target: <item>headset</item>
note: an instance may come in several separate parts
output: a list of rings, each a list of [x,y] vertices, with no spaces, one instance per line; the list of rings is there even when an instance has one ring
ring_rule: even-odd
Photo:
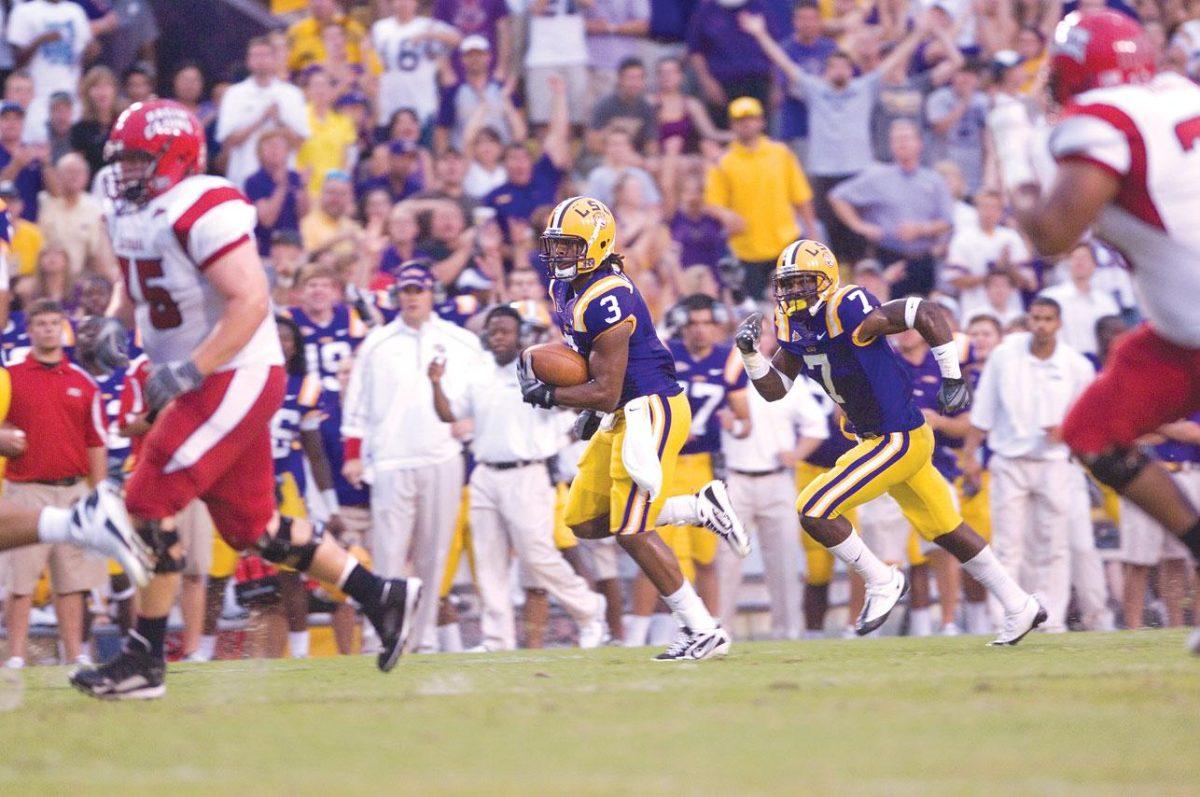
[[[684,327],[688,322],[688,316],[691,311],[710,310],[716,323],[721,326],[728,326],[731,320],[731,314],[725,304],[706,294],[693,294],[685,297],[668,310],[665,317],[665,325],[670,338],[678,337]]]

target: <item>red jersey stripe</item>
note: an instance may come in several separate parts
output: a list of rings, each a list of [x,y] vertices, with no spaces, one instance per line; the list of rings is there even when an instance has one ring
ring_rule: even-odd
[[[177,219],[173,226],[173,230],[180,245],[185,253],[190,253],[188,246],[189,234],[195,223],[209,211],[221,204],[228,201],[241,201],[250,204],[242,192],[231,186],[221,186],[212,188],[202,193],[192,205],[183,213]]]

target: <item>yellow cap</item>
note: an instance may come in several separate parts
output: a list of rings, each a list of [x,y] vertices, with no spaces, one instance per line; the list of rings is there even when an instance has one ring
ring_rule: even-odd
[[[744,96],[735,99],[728,105],[728,115],[730,119],[739,119],[751,117],[760,117],[764,115],[763,107],[757,98]]]

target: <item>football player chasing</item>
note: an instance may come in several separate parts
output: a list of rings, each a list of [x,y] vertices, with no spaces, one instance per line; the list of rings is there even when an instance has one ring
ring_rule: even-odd
[[[656,660],[698,660],[726,654],[731,640],[683,575],[675,555],[654,530],[655,525],[704,526],[725,539],[741,557],[749,553],[749,541],[720,481],[711,481],[695,494],[667,498],[675,478],[676,461],[691,427],[690,404],[677,381],[673,358],[656,334],[647,306],[633,282],[621,272],[621,256],[615,252],[616,223],[610,210],[594,198],[576,196],[556,206],[541,240],[542,256],[552,278],[550,289],[555,319],[568,345],[586,359],[590,378],[581,385],[567,387],[544,384],[532,372],[527,354],[522,356],[519,374],[525,402],[541,407],[563,406],[587,411],[582,419],[591,422],[582,437],[589,440],[568,493],[565,522],[579,538],[598,539],[613,535],[659,591],[681,628],[678,637]]]
[[[854,630],[862,636],[879,627],[909,587],[903,572],[885,564],[867,548],[843,513],[888,492],[899,504],[907,520],[924,537],[948,551],[999,600],[1005,612],[1002,630],[992,644],[1014,645],[1046,619],[1046,611],[1006,573],[987,543],[961,519],[948,483],[933,466],[934,434],[913,401],[911,382],[885,337],[914,328],[929,344],[942,374],[937,403],[945,415],[967,408],[971,394],[960,372],[957,347],[946,319],[936,304],[914,297],[881,303],[864,289],[852,284],[841,286],[837,261],[827,247],[809,239],[790,244],[779,256],[773,277],[779,347],[770,362],[756,349],[762,329],[758,313],[743,321],[734,337],[753,385],[768,402],[783,399],[801,373],[818,383],[843,410],[859,442],[837,460],[835,466],[808,484],[796,501],[803,529],[865,580],[866,598]]]
[[[114,207],[107,224],[126,282],[117,316],[133,310],[151,366],[144,395],[154,421],[127,486],[125,502],[138,533],[154,549],[154,576],[140,594],[138,619],[119,656],[103,666],[79,670],[70,682],[86,695],[108,699],[147,699],[165,694],[164,641],[168,614],[179,589],[183,559],[173,517],[195,497],[204,500],[221,537],[235,550],[255,549],[262,557],[336,584],[359,603],[384,642],[377,666],[387,672],[398,660],[420,591],[419,580],[381,580],[324,535],[322,525],[280,516],[276,510],[269,422],[282,402],[286,380],[275,320],[270,313],[266,277],[254,243],[255,209],[227,179],[205,176],[204,132],[197,119],[181,104],[157,100],[134,104],[120,116],[110,135],[106,155],[113,168],[106,188]],[[103,503],[97,507],[116,523],[122,510]]]

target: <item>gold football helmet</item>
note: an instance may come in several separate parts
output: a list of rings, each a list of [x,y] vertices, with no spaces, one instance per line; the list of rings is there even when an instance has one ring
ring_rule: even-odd
[[[614,216],[603,203],[591,197],[577,196],[563,201],[552,212],[547,226],[540,239],[543,261],[555,279],[570,279],[596,270],[614,250],[616,228]]]
[[[777,305],[784,314],[788,315],[807,308],[811,308],[828,299],[837,291],[840,281],[839,267],[834,255],[825,245],[813,240],[802,239],[788,245],[778,257],[772,279],[772,283]]]

